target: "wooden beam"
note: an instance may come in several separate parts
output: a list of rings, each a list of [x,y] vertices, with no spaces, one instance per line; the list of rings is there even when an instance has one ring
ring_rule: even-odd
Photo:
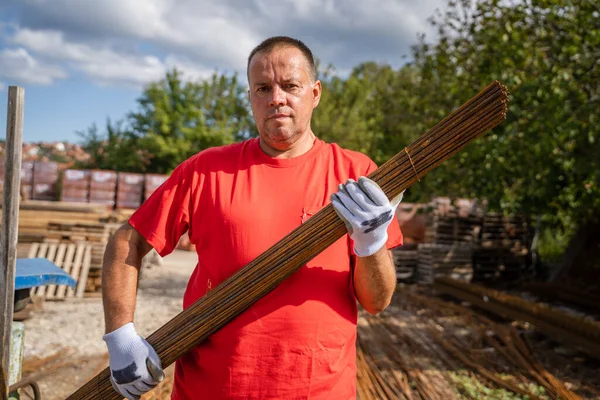
[[[22,136],[24,109],[24,89],[20,87],[10,86],[8,90],[7,125],[5,151],[5,167],[1,225],[0,236],[0,330],[1,334],[0,371],[0,399],[4,400],[8,398],[10,362],[10,346],[14,301],[15,274],[17,253],[18,221],[20,194],[20,179],[22,144]]]

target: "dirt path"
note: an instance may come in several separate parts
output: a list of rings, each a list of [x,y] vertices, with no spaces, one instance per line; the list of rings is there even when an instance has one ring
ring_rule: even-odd
[[[36,358],[52,356],[60,351],[65,355],[55,360],[47,369],[55,368],[56,372],[38,381],[44,400],[63,399],[74,391],[108,364],[105,343],[101,340],[104,333],[104,321],[102,305],[100,298],[75,301],[54,302],[46,301],[43,306],[43,310],[36,312],[33,317],[25,321],[25,358],[24,369],[29,367],[42,373],[43,368],[35,364]],[[162,266],[154,266],[145,270],[141,279],[135,318],[135,323],[139,333],[146,337],[181,311],[182,298],[188,278],[194,268],[196,260],[195,253],[178,250],[164,259]]]

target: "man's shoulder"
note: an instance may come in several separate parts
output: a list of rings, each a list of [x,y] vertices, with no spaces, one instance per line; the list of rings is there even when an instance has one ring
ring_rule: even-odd
[[[365,165],[369,165],[374,164],[370,157],[365,154],[361,152],[344,148],[340,146],[336,143],[326,143],[330,148],[332,153],[333,153],[346,162],[353,164]]]
[[[250,142],[256,139],[249,139],[244,141],[218,146],[211,147],[203,150],[196,154],[195,157],[217,157],[227,155],[231,155],[241,153]]]
[[[197,167],[204,164],[207,164],[211,165],[215,163],[225,163],[232,159],[237,155],[242,154],[253,139],[249,139],[244,141],[225,145],[211,147],[200,151],[183,162],[183,164],[193,165]]]

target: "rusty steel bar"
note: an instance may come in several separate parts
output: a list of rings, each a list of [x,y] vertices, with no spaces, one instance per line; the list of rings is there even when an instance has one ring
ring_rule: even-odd
[[[546,305],[534,303],[526,300],[477,285],[460,282],[446,277],[435,279],[434,288],[439,291],[469,302],[478,307],[492,312],[496,314],[509,319],[526,321],[532,324],[540,331],[548,335],[569,343],[590,355],[600,359],[600,323],[588,320],[561,312]]]

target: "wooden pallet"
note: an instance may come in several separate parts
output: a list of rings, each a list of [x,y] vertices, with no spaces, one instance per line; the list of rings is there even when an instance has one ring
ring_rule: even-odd
[[[456,243],[474,243],[479,233],[481,225],[481,218],[477,216],[460,217],[457,212],[450,212],[444,214],[434,213],[431,218],[426,228],[425,235],[425,239],[426,243],[445,244],[450,245]]]
[[[85,290],[92,254],[92,245],[85,243],[32,243],[29,251],[28,258],[47,258],[72,276],[77,282],[77,287],[73,289],[65,285],[52,285],[36,287],[32,289],[31,295],[42,297],[49,300],[62,300],[72,298],[82,298]]]
[[[392,252],[396,269],[396,277],[398,282],[409,283],[416,281],[416,275],[418,267],[418,252],[417,245],[405,245],[393,249]]]
[[[473,274],[472,258],[473,246],[466,244],[456,243],[452,245],[436,244],[420,244],[418,247],[418,279],[420,283],[428,284],[432,284],[435,278],[446,276],[469,282],[472,278]]]
[[[87,297],[92,292],[99,292],[101,289],[101,272],[104,254],[109,237],[121,226],[121,224],[109,223],[73,222],[49,222],[47,237],[42,241],[50,243],[85,243],[91,246],[91,259],[84,291]]]

